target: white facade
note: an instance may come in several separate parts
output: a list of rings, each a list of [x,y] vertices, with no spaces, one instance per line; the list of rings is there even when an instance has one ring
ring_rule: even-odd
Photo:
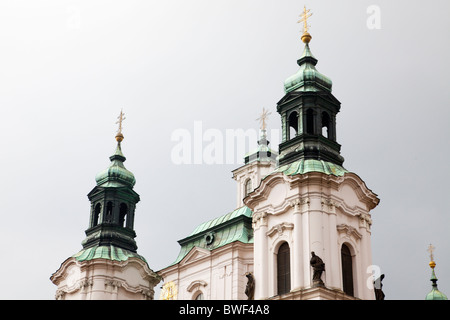
[[[107,259],[96,259],[85,261],[77,261],[76,258],[71,257],[64,262],[61,266],[51,277],[51,281],[58,286],[55,297],[58,300],[152,300],[154,297],[154,287],[159,281],[154,272],[148,267],[147,263],[138,258],[131,257],[124,261],[118,261]]]
[[[369,267],[372,266],[370,232],[371,218],[369,213],[379,202],[378,198],[369,190],[358,176],[352,173],[346,173],[340,177],[319,172],[309,172],[311,173],[288,176],[282,173],[275,173],[263,180],[259,188],[245,199],[245,204],[253,210],[254,246],[254,273],[256,286],[255,299],[265,299],[277,296],[277,258],[278,249],[285,241],[290,247],[290,273],[291,293],[286,295],[287,300],[294,296],[301,297],[302,293],[312,289],[312,269],[310,265],[311,251],[321,257],[325,264],[325,272],[321,275],[327,291],[333,291],[339,296],[344,297],[343,292],[341,256],[341,250],[343,243],[349,248],[352,256],[352,269],[354,297],[361,299],[374,299],[374,290],[366,284],[372,280]],[[319,288],[316,295],[309,295],[310,299],[321,298]]]
[[[370,266],[372,265],[371,234],[371,218],[370,211],[376,207],[379,201],[377,197],[356,174],[344,170],[336,174],[315,171],[290,175],[278,170],[274,161],[253,161],[233,171],[233,177],[237,183],[237,206],[245,205],[252,210],[252,223],[253,239],[252,243],[243,243],[236,241],[218,249],[210,250],[206,248],[195,247],[179,262],[158,272],[163,278],[165,285],[173,285],[177,293],[170,298],[188,300],[200,298],[205,299],[246,299],[245,290],[247,282],[246,273],[251,272],[255,280],[255,299],[375,299]],[[279,248],[284,243],[288,243],[290,260],[289,266],[290,290],[279,295],[277,284],[277,257]],[[346,272],[351,275],[352,294],[344,291],[342,257],[341,250],[344,244],[349,249],[351,257],[351,270]],[[325,262],[325,270],[321,276],[324,286],[315,286],[312,280],[313,270],[310,264],[312,251]],[[251,181],[253,191],[248,193],[247,183]]]
[[[247,281],[245,274],[253,271],[253,245],[235,242],[221,248],[211,251],[204,249],[195,247],[189,253],[180,263],[169,267],[159,272],[163,278],[165,284],[170,283],[175,283],[176,293],[173,299],[184,300],[206,299],[209,300],[242,300],[247,299],[245,292]]]
[[[247,196],[247,184],[250,183],[251,187],[251,191],[258,187],[262,179],[269,174],[274,171],[276,163],[273,161],[267,161],[261,162],[252,162],[237,169],[233,171],[233,178],[237,183],[237,207],[240,207],[244,205],[243,199]]]
[[[164,285],[172,285],[177,293],[170,298],[184,300],[191,300],[199,298],[217,300],[245,300],[249,297],[244,293],[247,285],[246,273],[253,273],[254,254],[253,249],[253,243],[243,243],[239,241],[235,241],[222,247],[211,250],[195,246],[181,261],[158,272],[164,281]],[[253,161],[233,171],[233,177],[237,183],[237,209],[243,206],[243,199],[246,195],[246,186],[251,180],[252,189],[258,186],[262,178],[274,170],[276,164],[275,161]]]

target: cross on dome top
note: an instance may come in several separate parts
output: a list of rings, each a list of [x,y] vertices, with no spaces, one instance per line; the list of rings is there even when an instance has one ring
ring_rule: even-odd
[[[303,23],[303,34],[301,38],[304,43],[309,43],[312,37],[308,32],[308,28],[310,27],[308,24],[308,18],[310,18],[311,17],[313,13],[310,13],[310,9],[306,9],[306,6],[304,6],[303,13],[300,14],[301,19],[297,22],[299,23]]]
[[[122,132],[122,124],[125,119],[126,119],[124,115],[123,111],[122,109],[118,117],[117,116],[118,120],[116,123],[117,124],[119,124],[118,130],[116,135],[116,139],[119,143],[120,142],[124,139]]]

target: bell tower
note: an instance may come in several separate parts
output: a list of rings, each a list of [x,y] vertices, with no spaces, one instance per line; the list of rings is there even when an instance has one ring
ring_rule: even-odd
[[[58,287],[55,297],[60,300],[123,300],[127,299],[140,300],[152,300],[154,296],[154,287],[161,281],[161,277],[150,269],[145,258],[137,254],[136,234],[134,230],[134,222],[136,205],[140,199],[138,194],[133,189],[136,181],[134,175],[126,169],[123,163],[126,159],[122,152],[121,145],[124,138],[122,132],[122,122],[125,118],[121,111],[119,118],[119,129],[116,136],[117,146],[115,152],[110,158],[111,163],[109,167],[96,175],[96,185],[88,195],[91,206],[89,225],[86,231],[86,237],[82,242],[82,250],[72,256],[63,262],[60,267],[49,279]]]
[[[258,144],[257,148],[247,153],[244,158],[244,165],[232,171],[233,175],[233,179],[237,182],[237,208],[244,206],[243,200],[250,193],[260,184],[261,179],[274,170],[276,166],[278,153],[269,147],[270,143],[267,138],[267,125],[266,121],[271,113],[264,109],[261,115],[258,119],[260,122],[260,137],[257,142]]]
[[[311,52],[309,45],[312,38],[308,31],[307,18],[311,16],[306,9],[300,22],[304,22],[305,31],[301,39],[305,44],[302,56],[296,61],[300,68],[295,74],[286,79],[284,84],[285,96],[277,103],[277,110],[281,117],[282,125],[282,141],[279,147],[279,164],[283,165],[291,163],[300,159],[314,159],[328,161],[341,166],[345,160],[340,154],[340,145],[336,140],[336,116],[340,109],[340,102],[332,95],[332,81],[327,77],[319,72],[315,67],[318,61]]]
[[[278,164],[272,172],[263,178],[257,188],[244,199],[244,204],[252,210],[253,214],[255,299],[305,300],[314,299],[336,300],[341,299],[375,299],[374,290],[366,285],[372,276],[368,271],[372,265],[371,242],[371,211],[380,203],[377,195],[370,190],[359,176],[343,167],[344,158],[340,154],[340,147],[336,138],[336,116],[340,109],[340,102],[332,95],[332,81],[316,70],[317,59],[312,55],[310,48],[311,36],[308,31],[307,20],[311,15],[305,7],[300,22],[305,23],[302,39],[304,50],[297,62],[299,70],[284,82],[285,96],[277,103],[277,110],[281,117],[282,127],[282,140],[279,146]]]
[[[96,179],[97,184],[94,188],[88,195],[91,205],[91,211],[89,227],[86,231],[87,236],[82,243],[84,249],[96,246],[113,246],[134,252],[138,249],[135,240],[136,234],[134,230],[134,218],[136,205],[140,200],[139,195],[132,189],[136,181],[133,174],[125,168],[124,163],[126,159],[121,150],[121,143],[123,139],[123,135],[120,131],[116,136],[117,146],[114,154],[110,157],[111,163],[108,168],[97,174]]]

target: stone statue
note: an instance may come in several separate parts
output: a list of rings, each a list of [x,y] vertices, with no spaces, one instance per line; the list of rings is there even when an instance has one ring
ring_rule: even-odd
[[[382,290],[382,280],[383,280],[385,276],[383,273],[379,278],[374,281],[374,286],[375,296],[376,300],[384,300],[385,296],[385,295]]]
[[[253,275],[249,272],[248,272],[244,275],[247,277],[248,281],[246,287],[245,292],[246,296],[247,294],[248,300],[254,300],[254,296],[255,284]]]
[[[313,287],[321,286],[325,286],[321,278],[322,273],[325,271],[325,264],[320,257],[318,257],[314,252],[310,252],[312,257],[310,261],[310,265],[312,266],[313,270]]]

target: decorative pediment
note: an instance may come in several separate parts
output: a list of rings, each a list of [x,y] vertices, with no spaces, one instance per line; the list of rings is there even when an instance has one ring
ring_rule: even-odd
[[[336,208],[341,207],[353,212],[366,212],[371,210],[377,206],[380,200],[375,193],[368,189],[364,181],[356,174],[348,172],[341,176],[330,175],[318,172],[309,172],[306,174],[298,174],[290,176],[279,172],[274,172],[262,180],[260,185],[244,199],[244,203],[253,211],[264,211],[271,214],[279,214],[286,211],[292,206],[298,209],[307,203],[302,202],[297,204],[291,202],[291,190],[306,183],[312,185],[325,184],[332,189],[339,191],[347,192],[347,199],[331,198],[326,198],[322,199],[322,206],[328,213],[333,213]]]
[[[358,199],[367,205],[367,210],[372,210],[378,205],[380,201],[376,194],[366,186],[365,182],[357,175],[351,172],[347,172],[344,176],[336,178],[340,189],[345,186],[350,186]]]
[[[206,287],[208,283],[202,280],[196,280],[192,282],[188,285],[188,286],[186,290],[189,292],[193,292],[195,290],[193,289],[198,289],[200,287]]]
[[[345,233],[349,238],[360,239],[362,238],[362,234],[358,232],[355,228],[346,224],[341,224],[337,226],[337,229],[339,233]]]
[[[294,228],[294,224],[290,223],[283,222],[274,226],[266,233],[268,237],[273,237],[273,236],[278,234],[278,236],[279,236],[283,235],[284,231],[287,230],[291,230]]]
[[[282,203],[282,195],[286,195],[285,194],[287,190],[282,189],[289,184],[289,177],[288,177],[282,173],[272,173],[272,174],[263,179],[258,187],[244,199],[244,203],[255,212],[255,206],[259,203],[263,201],[267,200],[271,197],[277,197],[269,200],[275,200],[277,206]],[[274,194],[272,191],[277,188],[282,190],[277,190]]]
[[[198,247],[193,247],[180,263],[180,265],[185,265],[193,263],[208,257],[211,255],[211,251]]]

